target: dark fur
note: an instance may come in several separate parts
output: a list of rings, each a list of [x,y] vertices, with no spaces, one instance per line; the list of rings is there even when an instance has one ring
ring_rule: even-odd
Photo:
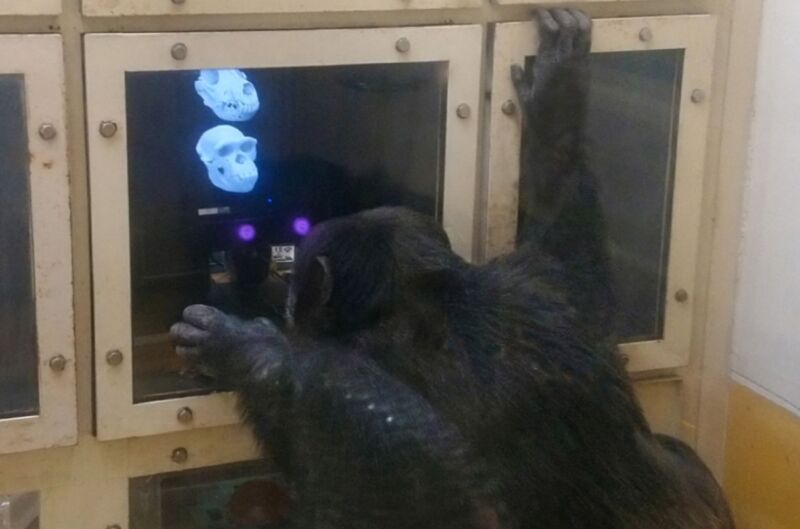
[[[531,80],[520,68],[512,72],[529,127],[522,164],[531,185],[523,191],[523,234],[518,251],[479,267],[466,263],[451,251],[445,233],[432,220],[402,209],[377,209],[319,225],[300,248],[289,304],[291,331],[285,336],[267,320],[244,322],[207,307],[190,307],[173,330],[180,352],[238,388],[247,420],[297,488],[298,506],[293,518],[298,527],[321,529],[502,528],[541,529],[732,529],[725,500],[712,476],[690,449],[674,439],[651,434],[615,351],[610,333],[613,309],[601,211],[582,149],[591,22],[575,10],[551,10],[539,13],[542,42]]]

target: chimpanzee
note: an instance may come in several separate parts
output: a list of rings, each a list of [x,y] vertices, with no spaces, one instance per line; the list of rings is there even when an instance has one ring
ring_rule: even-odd
[[[729,529],[734,527],[723,494],[709,471],[687,445],[650,432],[612,343],[613,295],[604,244],[603,217],[583,151],[591,25],[589,17],[571,8],[538,11],[541,46],[532,72],[515,66],[511,72],[528,125],[522,163],[531,183],[523,192],[523,230],[518,251],[483,265],[469,265],[451,251],[445,232],[431,219],[399,208],[376,209],[319,224],[299,249],[287,309],[289,324],[285,333],[266,320],[243,321],[206,306],[190,306],[172,331],[179,353],[238,390],[245,419],[296,489],[297,505],[292,520],[297,528],[332,529],[504,528],[537,529]]]

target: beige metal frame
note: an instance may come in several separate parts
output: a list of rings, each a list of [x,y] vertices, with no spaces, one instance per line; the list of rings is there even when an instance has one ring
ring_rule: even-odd
[[[593,51],[600,52],[670,49],[685,49],[682,92],[676,151],[672,220],[663,339],[624,344],[621,350],[630,357],[629,369],[634,372],[682,367],[688,364],[691,348],[698,250],[700,238],[701,212],[706,160],[706,138],[710,112],[707,98],[698,103],[691,100],[695,89],[710,94],[712,81],[716,20],[712,15],[602,19],[595,21]],[[521,134],[520,112],[508,117],[501,110],[502,103],[516,98],[509,74],[511,64],[524,62],[526,56],[535,55],[538,37],[534,23],[498,24],[495,36],[495,46],[490,134],[488,197],[485,244],[490,257],[508,252],[514,247],[517,228],[519,165]],[[678,302],[673,294],[682,289],[689,293],[688,301]],[[652,40],[640,39],[640,32],[647,27],[652,34]]]
[[[446,61],[449,65],[445,161],[443,223],[457,252],[469,259],[473,255],[477,182],[478,115],[483,32],[481,26],[468,26],[265,32],[162,34],[95,34],[85,37],[91,193],[94,289],[97,436],[103,440],[162,433],[200,427],[219,426],[238,422],[233,395],[226,393],[133,405],[131,313],[125,85],[125,72],[228,67],[255,68],[322,65]],[[97,131],[102,120],[114,120],[120,128],[113,138],[104,138]],[[175,61],[169,51],[179,41],[189,49],[186,61]],[[194,419],[189,426],[178,421],[175,414],[186,405],[194,411]],[[105,361],[106,351],[121,350],[126,361],[113,367]],[[395,44],[400,37],[410,40],[411,48],[406,54],[396,51]],[[469,119],[458,118],[456,108],[467,103],[473,110]],[[244,50],[232,66],[230,49]],[[262,50],[282,50],[272,55]]]
[[[0,3],[0,15],[53,15],[61,12],[61,0],[2,0]]]
[[[338,12],[439,9],[448,8],[476,8],[481,6],[482,0],[223,0],[185,0],[181,2],[166,0],[83,0],[83,12],[89,16],[146,15],[191,14],[278,13],[317,12]]]
[[[69,194],[63,93],[64,87],[61,37],[54,35],[38,36],[21,35],[17,36],[0,36],[0,73],[24,74],[30,164],[29,169],[38,355],[39,415],[0,421],[0,454],[41,448],[74,444],[77,439],[75,364]],[[43,123],[53,124],[57,135],[49,141],[39,137],[38,130]],[[52,370],[48,361],[60,355],[67,361],[64,371]]]
[[[24,491],[35,491],[40,493],[40,526],[46,529],[120,526],[127,527],[129,518],[129,480],[136,477],[229,464],[259,459],[260,453],[250,433],[242,425],[201,430],[180,432],[160,436],[102,442],[87,435],[75,446],[17,454],[0,466],[0,494],[11,494]],[[178,448],[185,449],[188,457],[185,462],[172,461],[172,452]]]

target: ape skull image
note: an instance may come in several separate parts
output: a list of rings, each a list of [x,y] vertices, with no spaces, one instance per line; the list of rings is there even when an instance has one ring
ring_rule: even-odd
[[[207,168],[209,178],[213,185],[222,190],[234,193],[246,193],[252,191],[258,179],[258,171],[255,164],[257,140],[246,136],[239,130],[229,125],[220,125],[205,132],[201,137],[196,147],[197,153]]]
[[[260,107],[258,94],[253,84],[249,82],[244,72],[236,69],[210,69],[201,71],[199,77],[195,83],[196,92],[202,97],[204,104],[212,110],[217,117],[225,121],[234,122],[248,121],[253,117]]]

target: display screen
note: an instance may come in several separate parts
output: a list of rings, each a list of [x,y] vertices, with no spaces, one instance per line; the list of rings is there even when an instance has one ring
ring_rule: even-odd
[[[243,316],[266,316],[281,322],[295,246],[321,221],[381,205],[403,205],[438,218],[441,214],[447,89],[447,63],[392,64],[270,69],[231,69],[155,72],[130,72],[126,74],[130,231],[135,401],[146,401],[206,391],[207,387],[194,378],[184,376],[166,335],[187,304],[206,303]]]
[[[36,415],[39,409],[38,386],[38,364],[32,243],[31,198],[28,172],[30,161],[26,121],[25,83],[24,76],[15,74],[0,74],[0,195],[0,419]]]

